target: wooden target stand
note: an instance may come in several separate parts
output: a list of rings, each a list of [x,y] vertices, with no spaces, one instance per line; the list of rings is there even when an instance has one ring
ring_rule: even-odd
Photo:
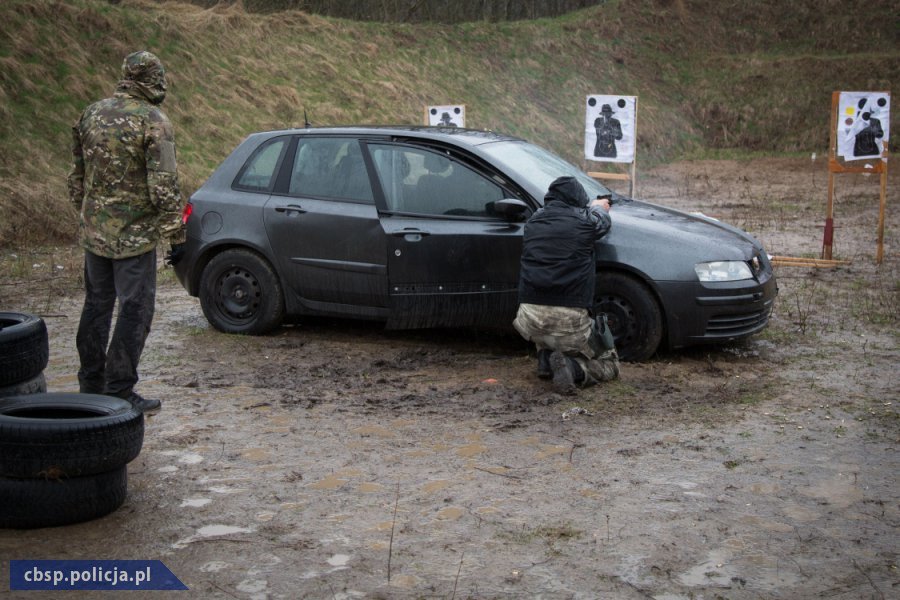
[[[823,261],[831,261],[834,233],[834,179],[836,173],[859,173],[880,174],[880,199],[877,235],[876,264],[881,264],[883,260],[884,230],[885,223],[888,152],[887,142],[882,141],[883,149],[881,157],[873,158],[877,163],[873,166],[850,166],[839,161],[837,157],[837,130],[840,92],[836,91],[832,95],[832,112],[830,136],[828,190],[826,217],[821,257]]]
[[[629,181],[629,197],[634,198],[636,186],[635,187],[636,175],[636,159],[630,163],[630,168],[628,173],[618,172],[614,173],[606,172],[588,171],[587,174],[591,177],[600,180],[604,179],[609,180],[614,180]]]

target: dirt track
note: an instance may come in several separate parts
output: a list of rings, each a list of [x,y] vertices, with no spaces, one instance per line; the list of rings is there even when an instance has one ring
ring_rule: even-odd
[[[885,263],[874,266],[878,189],[875,177],[839,177],[835,255],[853,263],[836,270],[778,267],[780,294],[769,330],[745,343],[662,355],[645,364],[624,364],[620,381],[561,398],[534,376],[529,347],[515,336],[461,331],[384,332],[374,324],[312,320],[259,339],[222,335],[208,328],[195,299],[187,297],[170,273],[161,277],[156,321],[143,359],[141,393],[163,399],[163,411],[148,419],[143,453],[129,467],[129,496],[123,508],[104,519],[68,527],[30,531],[0,531],[0,578],[7,582],[9,558],[160,559],[199,597],[234,598],[792,598],[890,598],[900,594],[897,551],[898,501],[900,246],[897,207],[899,177],[890,180]],[[641,177],[639,196],[727,220],[757,234],[771,254],[816,256],[821,246],[826,180],[825,164],[801,159],[670,164]],[[77,389],[74,333],[81,301],[75,278],[77,251],[3,255],[1,272],[13,274],[0,288],[3,309],[44,314],[50,330],[51,358],[46,374],[51,392]]]

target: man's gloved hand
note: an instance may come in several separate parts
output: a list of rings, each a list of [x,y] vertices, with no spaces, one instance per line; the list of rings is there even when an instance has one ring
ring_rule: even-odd
[[[182,259],[185,253],[184,243],[180,243],[178,244],[172,244],[169,253],[165,257],[164,262],[168,265],[175,267]]]

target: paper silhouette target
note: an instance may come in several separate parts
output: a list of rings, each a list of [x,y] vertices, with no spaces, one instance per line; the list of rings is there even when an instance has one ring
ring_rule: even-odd
[[[586,99],[585,144],[585,159],[594,161],[631,163],[635,160],[635,129],[636,97],[632,96],[598,95],[589,95]]]
[[[885,142],[889,141],[890,107],[890,94],[886,92],[840,92],[838,105],[837,128],[837,155],[847,161],[880,158],[884,153]]]
[[[450,127],[456,127],[465,128],[465,105],[445,105],[443,106],[430,106],[426,107],[426,112],[427,124],[431,126]]]

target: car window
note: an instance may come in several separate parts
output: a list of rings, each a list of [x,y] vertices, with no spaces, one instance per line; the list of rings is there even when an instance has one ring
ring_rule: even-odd
[[[287,142],[287,138],[276,138],[265,143],[256,150],[242,169],[235,186],[244,189],[254,191],[268,191],[270,187],[279,162],[281,154]]]
[[[515,141],[504,141],[482,145],[481,149],[493,158],[496,163],[502,165],[512,172],[517,172],[536,189],[546,191],[552,181],[561,176],[573,176],[581,183],[590,198],[609,194],[610,190],[596,180],[592,178],[576,167],[561,158],[542,148],[525,142]]]
[[[336,198],[373,203],[374,199],[358,140],[352,138],[302,137],[299,141],[291,174],[289,193],[295,195]]]
[[[383,188],[389,211],[420,214],[488,217],[487,204],[504,198],[504,191],[500,186],[467,166],[441,153],[420,148],[382,144],[368,144],[374,164]]]

